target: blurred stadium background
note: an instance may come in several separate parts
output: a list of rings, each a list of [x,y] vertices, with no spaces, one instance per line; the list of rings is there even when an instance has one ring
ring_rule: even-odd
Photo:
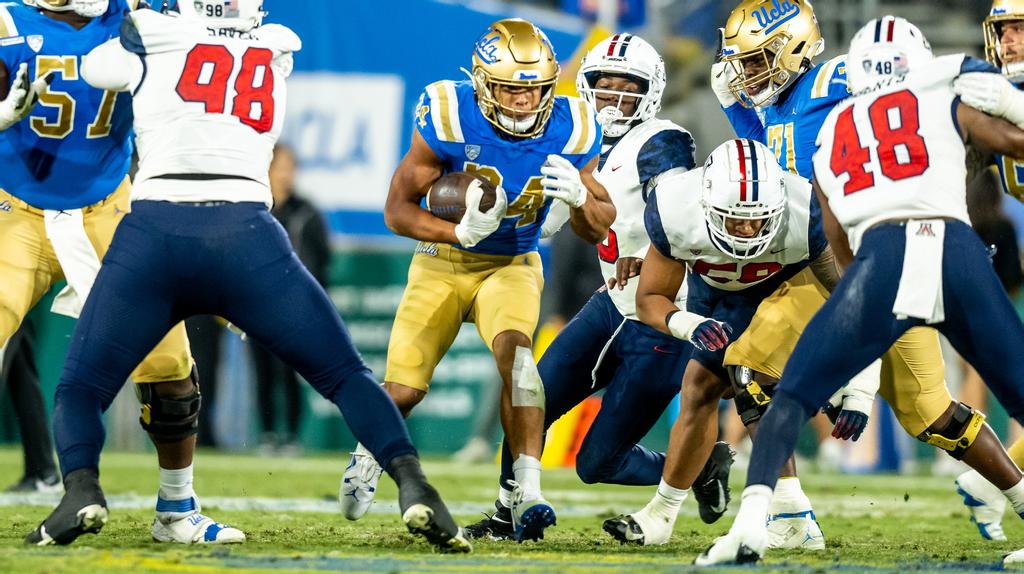
[[[662,114],[694,132],[700,158],[733,133],[706,83],[719,28],[735,2],[715,0],[382,0],[367,2],[352,0],[266,0],[270,20],[292,26],[304,40],[304,48],[296,57],[284,141],[295,150],[298,161],[297,193],[315,202],[330,230],[331,255],[327,276],[330,294],[374,371],[381,377],[393,314],[402,293],[413,242],[391,235],[384,226],[382,211],[391,173],[410,141],[413,107],[423,87],[434,80],[462,78],[475,38],[494,20],[511,16],[530,18],[548,33],[562,62],[565,77],[560,90],[573,93],[577,63],[586,49],[613,31],[629,30],[643,35],[663,52],[670,75]],[[471,326],[467,326],[438,371],[431,394],[408,423],[415,442],[425,453],[446,454],[461,448],[476,430],[496,443],[498,429],[474,421],[498,384],[493,362]],[[826,43],[826,57],[841,53],[855,30],[869,17],[889,13],[906,17],[923,28],[938,53],[961,52],[982,55],[981,22],[991,3],[981,0],[816,0],[814,4]],[[213,367],[218,382],[204,381],[205,416],[213,423],[203,442],[227,450],[256,450],[262,441],[248,344],[224,330],[215,336],[221,355]],[[578,266],[597,266],[590,247],[574,245],[569,237],[565,246],[543,246],[548,278],[544,309],[548,323],[537,340],[544,341],[598,283]],[[935,460],[932,450],[902,436],[883,406],[878,408],[868,436],[840,459],[845,471],[921,471]],[[48,408],[62,365],[72,321],[49,313],[46,299],[31,316],[38,332],[36,355]],[[334,408],[304,386],[300,442],[306,450],[347,449],[355,443]],[[109,447],[121,450],[152,449],[137,425],[137,404],[128,386],[109,415]],[[554,439],[561,442],[548,462],[571,462],[572,439],[587,415],[576,413]],[[19,436],[6,391],[0,394],[0,442],[16,443]],[[1004,439],[1015,433],[996,402],[981,405]],[[646,440],[654,448],[666,446],[669,412]],[[1024,211],[1010,199],[1003,206],[1016,225],[1018,242],[1024,230]],[[955,356],[947,357],[950,386],[958,388],[961,376]],[[810,430],[800,452],[812,457],[818,448]],[[287,305],[288,301],[267,301],[267,305]]]

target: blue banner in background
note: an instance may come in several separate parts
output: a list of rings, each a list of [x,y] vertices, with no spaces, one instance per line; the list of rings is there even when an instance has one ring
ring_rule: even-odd
[[[589,24],[575,17],[513,7],[490,1],[386,0],[371,2],[288,2],[284,0],[266,0],[267,23],[281,23],[293,29],[303,39],[303,48],[295,57],[295,73],[289,83],[288,114],[282,140],[296,149],[300,162],[299,190],[326,211],[333,231],[360,234],[386,234],[382,212],[392,172],[411,140],[412,110],[424,86],[437,80],[466,78],[460,67],[468,68],[473,44],[491,22],[511,16],[529,18],[544,30],[563,59],[569,57],[585,37]]]

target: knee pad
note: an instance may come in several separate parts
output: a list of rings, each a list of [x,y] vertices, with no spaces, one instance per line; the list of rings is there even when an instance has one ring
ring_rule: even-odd
[[[754,378],[755,372],[748,367],[740,366],[727,367],[731,383],[735,391],[735,405],[742,422],[746,426],[759,420],[767,409],[775,389],[775,384],[761,386]]]
[[[201,407],[201,396],[198,385],[194,384],[190,394],[178,397],[163,397],[158,394],[153,383],[136,385],[137,394],[141,405],[140,426],[152,435],[154,441],[160,443],[177,442],[198,433],[198,417]]]
[[[959,401],[950,420],[940,431],[933,432],[926,429],[917,438],[922,441],[944,450],[955,459],[961,459],[964,453],[973,443],[985,423],[986,415],[960,402]]]

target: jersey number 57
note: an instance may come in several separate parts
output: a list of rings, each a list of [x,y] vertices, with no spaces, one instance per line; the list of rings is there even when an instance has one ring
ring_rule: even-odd
[[[240,68],[234,83],[230,114],[260,133],[270,132],[273,126],[275,105],[273,97],[274,85],[274,76],[271,66],[273,55],[270,49],[250,47],[241,56]],[[236,57],[223,45],[198,44],[190,51],[176,89],[183,101],[203,103],[207,113],[224,113],[227,107],[228,83],[236,64]]]

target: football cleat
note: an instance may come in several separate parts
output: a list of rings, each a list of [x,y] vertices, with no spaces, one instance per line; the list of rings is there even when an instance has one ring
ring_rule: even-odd
[[[975,524],[983,538],[987,540],[1003,541],[1007,540],[1002,528],[1001,522],[1007,503],[1006,498],[1000,490],[982,477],[977,471],[971,470],[960,475],[954,482],[957,488],[957,492],[962,496],[964,505],[968,508],[971,516],[970,520]]]
[[[1004,566],[1014,565],[1018,565],[1024,563],[1024,549],[1019,549],[1004,556],[1003,561]]]
[[[158,497],[157,514],[152,525],[152,536],[155,541],[185,544],[226,544],[241,543],[246,540],[245,534],[239,529],[217,522],[202,514],[198,499],[194,497],[189,499],[170,501]]]
[[[773,548],[800,549],[805,550],[825,550],[824,536],[812,509],[800,512],[790,513],[780,513],[769,516],[767,524],[767,548]]]
[[[513,538],[520,543],[526,540],[536,541],[544,538],[544,529],[556,524],[556,515],[552,506],[544,499],[540,493],[527,491],[513,481],[508,481],[513,488],[511,513],[513,533]]]
[[[692,485],[692,491],[699,507],[699,515],[704,523],[711,524],[717,521],[726,511],[731,498],[728,479],[735,453],[726,442],[717,442],[714,446],[708,461]]]
[[[646,546],[666,544],[670,540],[674,526],[674,517],[654,516],[646,508],[631,515],[623,515],[607,520],[603,523],[603,530],[621,543],[637,544]]]
[[[765,541],[763,528],[760,535],[752,531],[746,535],[731,532],[719,538],[706,550],[695,559],[694,564],[698,566],[708,566],[724,564],[753,564],[763,558],[765,547]]]
[[[461,529],[456,524],[437,491],[423,479],[412,483],[408,483],[399,490],[399,503],[402,513],[402,519],[411,533],[424,537],[430,543],[445,552],[471,552],[472,546]]]
[[[353,453],[349,464],[346,468],[340,485],[339,498],[343,514],[348,520],[358,520],[368,511],[374,500],[377,486],[383,470],[370,453],[360,444]]]
[[[69,474],[65,479],[65,493],[60,503],[38,527],[26,536],[25,543],[42,546],[56,544],[62,545],[71,544],[80,536],[87,533],[99,533],[108,520],[106,501],[98,480],[98,472],[93,469],[79,469]]]
[[[471,539],[488,538],[495,541],[509,540],[515,538],[515,532],[512,525],[512,517],[511,510],[497,502],[495,504],[496,510],[493,514],[485,515],[485,518],[464,528],[464,532],[467,538]]]
[[[24,476],[15,484],[9,487],[6,491],[11,492],[57,493],[63,492],[63,487],[58,476],[54,474],[43,477],[35,476]]]

